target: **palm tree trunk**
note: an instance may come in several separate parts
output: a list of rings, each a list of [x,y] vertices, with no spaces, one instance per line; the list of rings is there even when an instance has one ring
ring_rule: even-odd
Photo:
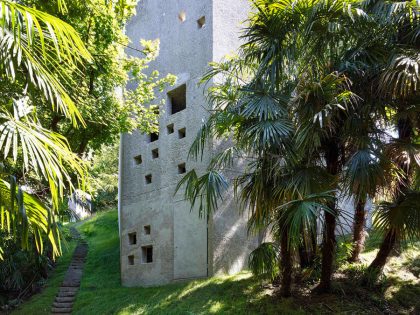
[[[383,269],[390,254],[396,243],[397,239],[397,237],[393,230],[390,230],[386,235],[377,254],[377,255],[371,264],[368,268],[368,274],[374,273],[378,275]]]
[[[336,248],[336,240],[335,235],[337,211],[336,204],[336,198],[335,198],[327,204],[329,210],[324,212],[325,220],[323,236],[322,253],[322,262],[321,279],[320,283],[316,289],[319,293],[329,292],[331,289],[331,280],[334,268],[334,264]],[[339,144],[332,138],[328,144],[327,142],[326,159],[327,170],[331,175],[336,176],[338,172],[339,164]]]
[[[359,200],[357,204],[355,213],[354,217],[353,240],[353,249],[350,257],[348,262],[359,262],[360,258],[359,256],[362,251],[364,247],[365,239],[365,228],[366,212],[364,208],[366,203],[365,200]]]
[[[286,230],[282,233],[280,253],[281,257],[281,268],[282,274],[280,295],[283,297],[291,297],[292,271],[292,262],[291,251],[288,242],[288,234]]]
[[[323,236],[322,253],[322,261],[321,280],[317,290],[320,293],[329,292],[331,289],[331,280],[333,272],[336,247],[335,229],[336,227],[336,215],[326,211],[325,214],[325,224]],[[335,202],[333,205],[332,202],[329,206],[331,210],[335,211]]]
[[[379,277],[379,271],[381,271],[386,263],[387,259],[395,245],[399,240],[397,234],[391,228],[387,233],[381,245],[376,257],[368,268],[368,271],[376,271]],[[403,176],[401,176],[401,179],[398,184],[395,200],[398,202],[402,201],[405,195],[405,192],[409,186],[409,171],[405,161],[401,161],[399,166],[403,172]],[[412,126],[411,122],[409,118],[399,118],[397,125],[399,139],[403,141],[409,141],[412,135]]]

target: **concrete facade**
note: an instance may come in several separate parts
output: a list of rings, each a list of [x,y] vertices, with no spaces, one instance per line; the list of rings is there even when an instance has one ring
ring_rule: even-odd
[[[235,273],[247,266],[248,255],[258,244],[258,237],[248,237],[247,232],[247,217],[240,215],[231,193],[226,198],[220,208],[209,220],[199,218],[197,211],[190,211],[190,206],[181,193],[174,196],[175,187],[185,172],[195,168],[199,173],[205,170],[213,151],[210,146],[201,162],[187,160],[188,151],[203,121],[207,116],[204,88],[197,85],[209,62],[218,61],[225,55],[235,51],[240,44],[239,39],[240,22],[246,19],[249,9],[247,0],[204,0],[198,1],[176,0],[143,0],[138,4],[137,16],[127,25],[127,34],[135,45],[142,39],[160,39],[160,55],[152,66],[162,74],[171,73],[178,77],[177,85],[162,95],[166,100],[166,105],[159,121],[159,136],[157,140],[140,133],[126,134],[121,136],[120,165],[119,217],[121,250],[121,273],[123,286],[147,286],[164,284],[184,279],[205,277],[222,273]],[[184,84],[185,88],[186,108],[173,114],[171,106],[182,101]]]

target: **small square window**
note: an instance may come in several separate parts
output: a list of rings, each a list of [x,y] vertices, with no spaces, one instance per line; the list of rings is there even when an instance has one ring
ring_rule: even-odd
[[[159,149],[157,148],[155,149],[153,149],[152,152],[152,158],[155,159],[159,158]]]
[[[178,166],[178,174],[182,174],[186,173],[186,164],[184,163],[180,164]]]
[[[186,109],[186,84],[184,84],[167,93],[170,101],[170,113],[171,115]]]
[[[205,16],[203,16],[197,20],[197,24],[199,29],[203,28],[204,27],[205,27],[206,20]]]
[[[158,140],[159,138],[159,134],[157,133],[153,133],[149,134],[149,142],[154,142]]]
[[[143,246],[142,249],[142,263],[152,263],[153,261],[153,247],[151,246]]]
[[[139,155],[134,157],[134,161],[135,165],[139,165],[142,164],[142,157],[143,156]]]
[[[145,227],[144,225],[144,234],[146,235],[150,235],[151,233],[151,227],[150,225],[146,225]]]
[[[128,264],[130,265],[134,265],[134,255],[130,255],[129,257],[128,255]]]
[[[133,233],[129,233],[128,235],[129,239],[129,245],[135,245],[137,242],[136,234],[134,231]]]
[[[167,126],[167,133],[170,134],[174,133],[174,124],[171,124]]]
[[[186,128],[183,128],[178,130],[178,135],[179,139],[185,138],[186,136]]]
[[[149,174],[145,176],[145,183],[147,184],[151,184],[152,182],[152,174]]]

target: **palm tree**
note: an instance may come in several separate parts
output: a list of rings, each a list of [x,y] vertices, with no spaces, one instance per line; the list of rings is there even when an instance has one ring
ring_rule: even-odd
[[[17,227],[22,227],[22,247],[28,246],[28,232],[33,235],[38,250],[42,250],[42,236],[46,235],[53,247],[55,255],[60,251],[58,233],[55,224],[54,214],[65,188],[73,186],[74,179],[71,174],[76,174],[79,179],[83,179],[85,169],[80,159],[71,152],[65,138],[44,128],[40,125],[31,103],[31,91],[38,91],[51,105],[54,110],[59,111],[71,119],[74,125],[84,125],[81,115],[69,94],[64,87],[64,83],[72,84],[69,72],[91,58],[75,30],[69,25],[57,18],[33,8],[27,7],[15,1],[0,0],[0,78],[11,90],[2,91],[0,118],[0,150],[3,155],[3,161],[10,157],[14,162],[21,158],[23,173],[34,172],[39,179],[47,182],[50,190],[52,208],[47,206],[36,197],[18,187],[15,179],[3,173],[1,177],[1,218],[0,229],[13,234],[18,233]],[[59,1],[60,8],[65,11],[65,2]]]
[[[385,147],[385,152],[399,171],[399,176],[395,178],[391,200],[380,204],[377,211],[376,224],[377,228],[385,233],[384,239],[376,257],[368,268],[370,273],[378,274],[383,268],[392,250],[397,242],[418,237],[420,233],[420,207],[415,200],[419,198],[419,187],[415,185],[414,178],[420,165],[420,151],[415,134],[420,131],[419,118],[420,109],[419,105],[420,95],[418,87],[420,83],[420,54],[419,50],[420,40],[420,18],[418,2],[410,1],[399,3],[389,3],[382,1],[373,1],[367,5],[370,11],[387,29],[385,41],[388,45],[387,54],[378,74],[375,87],[377,93],[381,95],[390,111],[391,117],[398,135],[387,143]]]

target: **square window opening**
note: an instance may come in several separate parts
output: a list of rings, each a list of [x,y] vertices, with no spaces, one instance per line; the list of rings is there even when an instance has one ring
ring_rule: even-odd
[[[170,113],[171,115],[186,109],[186,84],[184,84],[167,93],[170,101]]]
[[[142,157],[143,156],[139,155],[134,157],[134,161],[135,165],[139,165],[142,164]]]
[[[186,164],[184,163],[180,164],[178,166],[178,174],[182,174],[186,173]]]
[[[152,182],[152,174],[149,174],[145,176],[145,183],[147,184],[151,184]]]
[[[171,124],[167,126],[167,133],[170,134],[174,133],[174,124]]]
[[[205,28],[206,20],[205,16],[203,16],[197,20],[197,24],[199,29],[203,28],[204,26]]]
[[[136,234],[134,231],[133,233],[129,233],[128,235],[129,239],[129,245],[135,245],[137,243],[137,239]]]
[[[146,235],[150,235],[151,233],[151,227],[150,225],[146,225],[145,227],[144,225],[144,234]]]
[[[183,128],[178,130],[178,135],[179,139],[185,138],[186,136],[186,128]]]
[[[153,261],[153,247],[151,246],[143,246],[142,249],[142,263],[152,263]]]
[[[153,142],[158,140],[159,138],[159,133],[152,133],[150,134],[149,135],[149,142]]]
[[[155,149],[153,149],[152,152],[152,158],[155,159],[159,158],[159,149],[157,148]]]
[[[129,257],[128,255],[128,264],[130,265],[134,265],[134,255],[130,255]]]

